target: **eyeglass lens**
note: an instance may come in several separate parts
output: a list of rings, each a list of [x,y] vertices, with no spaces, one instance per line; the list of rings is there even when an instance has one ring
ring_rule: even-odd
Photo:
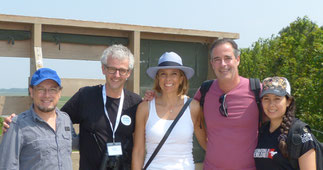
[[[45,94],[46,92],[50,94],[50,95],[57,94],[59,90],[59,87],[55,88],[48,88],[50,89],[42,88],[35,88],[36,92],[40,94]]]
[[[219,101],[221,104],[219,108],[219,110],[222,116],[228,117],[227,106],[225,101],[226,97],[226,94],[224,94],[220,96]]]
[[[113,74],[115,74],[117,70],[118,72],[119,70],[119,74],[122,75],[126,75],[128,71],[127,69],[119,69],[112,67],[110,67],[106,66],[108,73]]]

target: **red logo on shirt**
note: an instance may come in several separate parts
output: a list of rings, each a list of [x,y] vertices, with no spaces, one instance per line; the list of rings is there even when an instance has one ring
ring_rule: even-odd
[[[273,156],[277,154],[278,153],[274,150],[276,149],[269,149],[268,156],[268,158],[273,159]]]

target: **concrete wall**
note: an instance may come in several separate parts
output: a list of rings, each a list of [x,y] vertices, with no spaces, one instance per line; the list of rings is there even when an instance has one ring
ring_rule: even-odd
[[[60,96],[73,96],[81,87],[88,86],[92,86],[100,84],[105,84],[105,80],[103,79],[73,79],[63,78],[62,80],[61,78],[63,90],[62,91],[62,95]]]
[[[18,114],[28,109],[29,109],[30,106],[32,102],[29,96],[0,96],[0,115],[11,115],[9,114],[14,113]]]

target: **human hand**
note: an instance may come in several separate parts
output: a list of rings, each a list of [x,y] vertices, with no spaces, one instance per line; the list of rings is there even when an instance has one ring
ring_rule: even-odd
[[[153,99],[155,96],[156,95],[154,91],[152,90],[147,90],[145,93],[143,100],[144,101],[149,101],[153,100]]]
[[[2,131],[3,131],[3,134],[8,130],[10,126],[9,126],[11,122],[13,117],[17,115],[14,113],[12,113],[12,114],[4,119]]]

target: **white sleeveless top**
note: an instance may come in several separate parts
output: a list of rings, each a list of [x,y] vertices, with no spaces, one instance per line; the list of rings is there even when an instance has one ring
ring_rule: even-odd
[[[152,161],[148,168],[150,170],[195,170],[192,153],[193,143],[193,137],[194,127],[189,106],[187,108],[182,116],[174,127],[169,136],[155,157]],[[167,120],[159,118],[156,111],[155,102],[154,98],[150,103],[149,116],[145,127],[146,147],[147,155],[146,153],[145,164],[151,156],[157,146],[161,140],[164,136],[170,125],[172,124],[173,120]],[[184,97],[184,103],[186,102],[187,96]]]

